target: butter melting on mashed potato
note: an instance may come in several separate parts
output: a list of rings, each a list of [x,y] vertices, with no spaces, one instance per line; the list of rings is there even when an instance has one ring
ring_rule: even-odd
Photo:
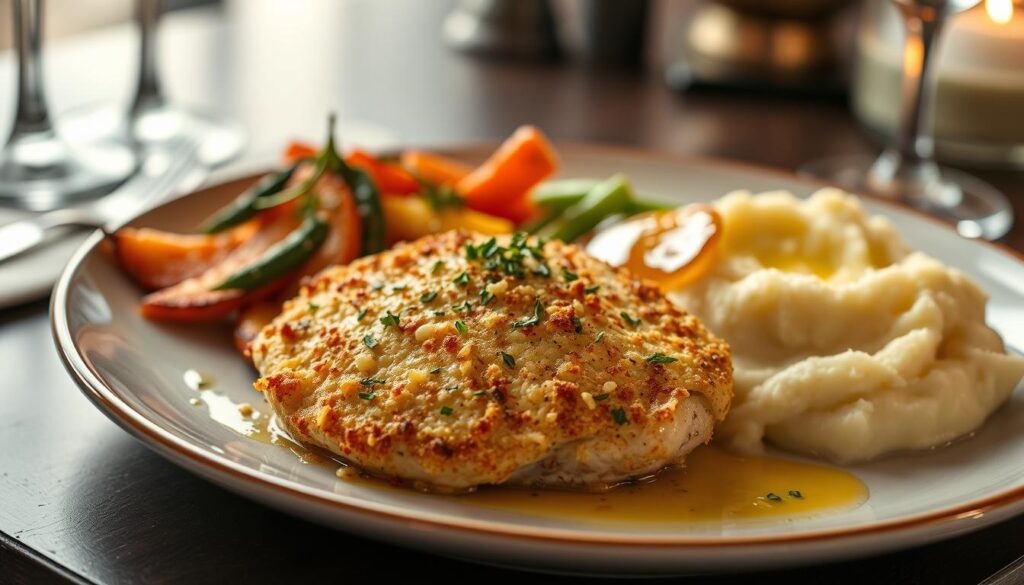
[[[911,251],[886,218],[866,216],[856,197],[828,188],[805,200],[780,192],[753,196],[743,191],[727,195],[715,203],[724,225],[716,268],[672,298],[732,345],[735,395],[731,412],[715,435],[741,451],[760,452],[766,439],[785,448],[843,462],[868,460],[888,452],[937,446],[974,430],[1009,397],[1024,374],[1024,358],[1006,355],[1001,337],[985,324],[986,294],[964,274],[920,253]]]

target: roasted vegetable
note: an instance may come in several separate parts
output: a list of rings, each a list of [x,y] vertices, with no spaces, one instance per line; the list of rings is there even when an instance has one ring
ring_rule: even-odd
[[[197,275],[218,263],[255,233],[258,228],[258,222],[249,222],[217,235],[193,234],[177,234],[149,228],[122,227],[111,236],[113,255],[122,268],[144,287],[154,289],[171,286]]]
[[[557,170],[558,162],[553,149],[541,132],[533,126],[522,126],[496,150],[488,160],[456,183],[455,190],[466,200],[468,207],[520,223],[529,219],[532,208],[528,202],[528,195],[531,188]]]
[[[398,165],[382,161],[360,149],[354,149],[345,155],[345,161],[349,166],[359,168],[368,174],[375,184],[382,195],[406,195],[419,193],[421,188],[419,181],[410,173]]]
[[[296,163],[290,167],[280,172],[269,174],[237,197],[230,203],[216,212],[201,225],[200,229],[205,233],[210,234],[217,233],[251,219],[260,211],[257,202],[278,193],[284,189],[295,173],[300,163]]]
[[[559,218],[540,231],[543,236],[567,242],[571,242],[594,228],[603,220],[614,215],[628,213],[634,200],[632,189],[624,175],[618,174],[594,186],[582,200],[567,208]]]
[[[197,274],[174,285],[146,295],[142,300],[140,311],[147,318],[178,321],[199,321],[222,317],[244,305],[279,291],[288,284],[291,276],[286,275],[257,289],[249,291],[240,289],[212,290],[227,278],[258,261],[263,254],[295,229],[298,221],[290,217],[279,217],[269,221],[260,220],[259,228],[249,238],[220,261]]]
[[[546,226],[556,221],[571,207],[578,203],[595,187],[602,182],[596,179],[564,179],[555,181],[548,181],[537,186],[531,193],[531,198],[537,209],[537,218],[524,228],[531,233],[538,233]],[[661,203],[638,198],[634,195],[627,210],[623,211],[625,215],[670,209],[672,206]]]
[[[464,207],[449,206],[438,210],[433,207],[423,197],[383,197],[382,202],[384,212],[388,218],[387,239],[390,244],[399,241],[410,241],[429,234],[454,229],[464,229],[488,235],[508,234],[514,231],[514,224],[506,219],[489,215]]]
[[[242,269],[230,275],[211,289],[215,291],[232,289],[253,290],[265,285],[294,270],[313,255],[326,238],[330,228],[328,223],[315,215],[309,215],[298,228],[294,230],[286,237],[269,248],[256,260]]]
[[[472,171],[471,167],[459,162],[434,154],[418,150],[408,150],[403,152],[400,159],[402,166],[419,179],[435,186],[452,185],[458,182]]]

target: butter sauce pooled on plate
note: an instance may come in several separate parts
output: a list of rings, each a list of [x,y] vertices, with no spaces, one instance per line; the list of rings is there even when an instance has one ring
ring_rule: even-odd
[[[781,519],[842,512],[856,507],[867,500],[867,487],[852,474],[830,466],[768,456],[741,456],[713,447],[701,447],[694,451],[683,468],[665,469],[653,476],[600,493],[550,489],[528,489],[513,487],[484,487],[473,493],[451,496],[412,492],[423,498],[457,498],[464,503],[519,514],[584,521],[677,524],[687,522],[703,522]],[[218,391],[209,379],[190,369],[184,376],[186,385],[200,394],[199,401],[207,406],[209,417],[242,436],[290,450],[304,463],[336,470],[339,477],[376,489],[409,491],[361,474],[340,458],[323,450],[305,446],[292,438],[278,423],[275,416],[254,410]]]

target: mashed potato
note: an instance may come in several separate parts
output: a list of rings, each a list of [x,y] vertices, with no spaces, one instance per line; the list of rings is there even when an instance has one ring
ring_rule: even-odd
[[[884,217],[867,217],[855,197],[828,188],[803,201],[785,193],[731,193],[714,204],[723,217],[724,228],[717,265],[707,276],[672,297],[733,346],[735,397],[732,409],[717,436],[739,450],[758,452],[766,439],[784,448],[845,462],[870,459],[891,451],[937,446],[975,429],[1010,395],[1024,374],[1024,358],[1006,355],[1001,338],[985,324],[986,294],[964,274],[922,254],[911,251]]]

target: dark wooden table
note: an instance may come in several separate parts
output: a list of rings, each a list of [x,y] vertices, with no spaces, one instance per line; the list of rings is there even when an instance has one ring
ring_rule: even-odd
[[[386,128],[399,140],[430,145],[501,138],[522,122],[538,124],[558,141],[599,141],[648,147],[680,154],[714,155],[787,168],[821,155],[875,151],[876,146],[860,132],[842,102],[759,96],[705,91],[681,96],[666,89],[658,73],[599,71],[568,65],[533,65],[476,60],[447,52],[437,35],[446,5],[412,0],[381,2],[324,2],[296,5],[288,2],[234,2],[221,9],[195,9],[169,15],[162,40],[167,86],[178,99],[231,113],[250,128],[253,153],[268,153],[289,137],[319,138],[325,111],[333,108],[343,120]],[[81,581],[100,583],[186,582],[193,583],[272,583],[302,579],[501,578],[515,573],[407,550],[322,528],[249,502],[184,472],[134,441],[89,404],[61,368],[50,340],[45,300],[0,312],[0,581],[4,583]],[[955,540],[875,558],[770,574],[790,582],[978,582],[1024,552],[1024,517]],[[117,27],[58,44],[51,50],[48,73],[53,102],[60,109],[96,99],[128,99],[133,75],[135,41],[129,27]],[[1019,219],[1024,199],[1024,174],[1004,172],[983,175],[1014,197]],[[10,54],[0,56],[0,121],[10,119],[12,62]],[[1024,228],[1016,228],[1007,243],[1024,251]],[[750,575],[717,576],[712,582],[746,582]]]

